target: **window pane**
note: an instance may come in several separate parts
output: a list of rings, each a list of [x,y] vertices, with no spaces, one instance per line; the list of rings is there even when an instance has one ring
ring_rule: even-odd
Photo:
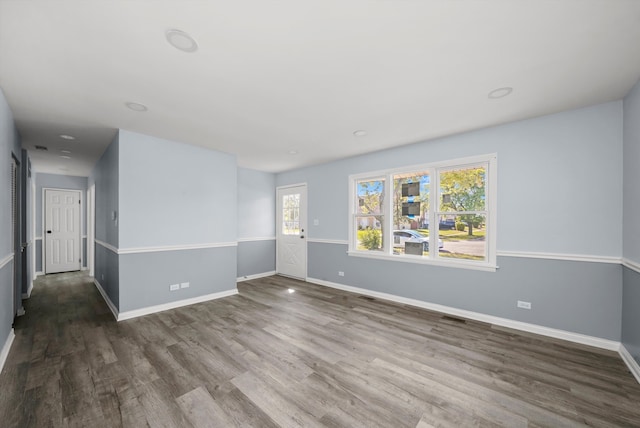
[[[300,233],[299,216],[300,194],[290,194],[288,195],[283,195],[282,206],[282,234],[287,235],[299,235]]]
[[[485,166],[450,170],[440,173],[440,207],[439,211],[459,212],[464,211],[485,211],[486,167]]]
[[[369,181],[357,181],[357,205],[356,214],[365,214],[374,215],[383,213],[384,201],[384,180],[373,180]]]
[[[382,216],[356,216],[355,221],[356,223],[355,228],[357,235],[357,250],[370,251],[382,251],[383,249]]]
[[[486,215],[480,214],[466,214],[464,215],[443,215],[439,216],[439,236],[443,243],[443,248],[439,253],[439,257],[481,261],[486,261],[486,243],[485,239],[486,229]]]
[[[427,172],[399,174],[393,175],[393,200],[394,230],[405,229],[428,229],[429,201],[429,188],[430,178]]]

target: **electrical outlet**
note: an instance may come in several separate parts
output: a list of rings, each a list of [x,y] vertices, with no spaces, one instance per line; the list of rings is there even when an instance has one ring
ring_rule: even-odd
[[[342,271],[339,271],[338,274],[339,276],[344,277],[345,275],[346,274]]]
[[[530,302],[521,301],[517,301],[517,307],[519,308],[526,309],[530,310],[532,306]]]
[[[180,286],[181,289],[188,288],[189,288],[190,284],[189,282],[183,282],[185,283],[181,283]]]
[[[179,290],[180,286],[180,284],[171,284],[169,287],[170,291],[175,291]]]

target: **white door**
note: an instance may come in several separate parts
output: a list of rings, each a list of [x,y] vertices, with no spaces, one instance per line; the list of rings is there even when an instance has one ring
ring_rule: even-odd
[[[277,188],[277,246],[276,269],[278,274],[306,280],[307,268],[307,226],[306,203],[307,190],[305,185]]]
[[[51,190],[45,188],[45,274],[80,270],[80,191]]]

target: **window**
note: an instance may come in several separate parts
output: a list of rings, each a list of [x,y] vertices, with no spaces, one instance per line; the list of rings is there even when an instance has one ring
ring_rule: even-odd
[[[371,257],[410,262],[446,265],[491,270],[495,270],[495,258],[496,154],[476,157],[366,174],[350,176],[350,200],[351,211],[349,255]]]

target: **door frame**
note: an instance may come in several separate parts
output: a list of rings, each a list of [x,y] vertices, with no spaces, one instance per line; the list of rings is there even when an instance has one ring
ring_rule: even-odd
[[[12,307],[12,317],[23,315],[24,311],[22,305],[22,262],[23,258],[22,245],[22,238],[21,234],[22,230],[21,194],[22,188],[21,184],[22,176],[21,163],[19,158],[12,152],[11,157],[12,164],[11,179],[12,184],[11,195],[11,226],[13,259],[12,286],[13,290],[12,297],[13,302]]]
[[[79,252],[80,266],[79,270],[83,270],[83,236],[82,232],[84,223],[83,220],[83,209],[85,205],[83,202],[83,190],[81,189],[58,188],[48,187],[42,187],[42,219],[41,217],[42,224],[42,266],[42,271],[45,276],[47,274],[46,269],[46,226],[46,190],[69,192],[78,192],[79,194],[80,205],[79,210]]]
[[[86,206],[87,212],[87,267],[90,277],[94,277],[95,259],[95,184],[92,184],[87,191],[87,202]]]
[[[300,207],[304,210],[306,223],[308,223],[308,202],[307,204],[308,196],[308,187],[306,182],[280,186],[276,187],[276,205],[275,203],[276,210],[275,217],[276,223],[275,227],[276,237],[276,274],[287,275],[280,272],[280,260],[279,262],[280,245],[281,215],[281,202],[278,194],[280,190],[298,187],[304,187],[305,191],[305,198]],[[304,275],[303,280],[306,281],[308,275],[308,224],[304,224],[305,228],[307,231],[302,233],[307,234],[307,238],[304,241]]]

